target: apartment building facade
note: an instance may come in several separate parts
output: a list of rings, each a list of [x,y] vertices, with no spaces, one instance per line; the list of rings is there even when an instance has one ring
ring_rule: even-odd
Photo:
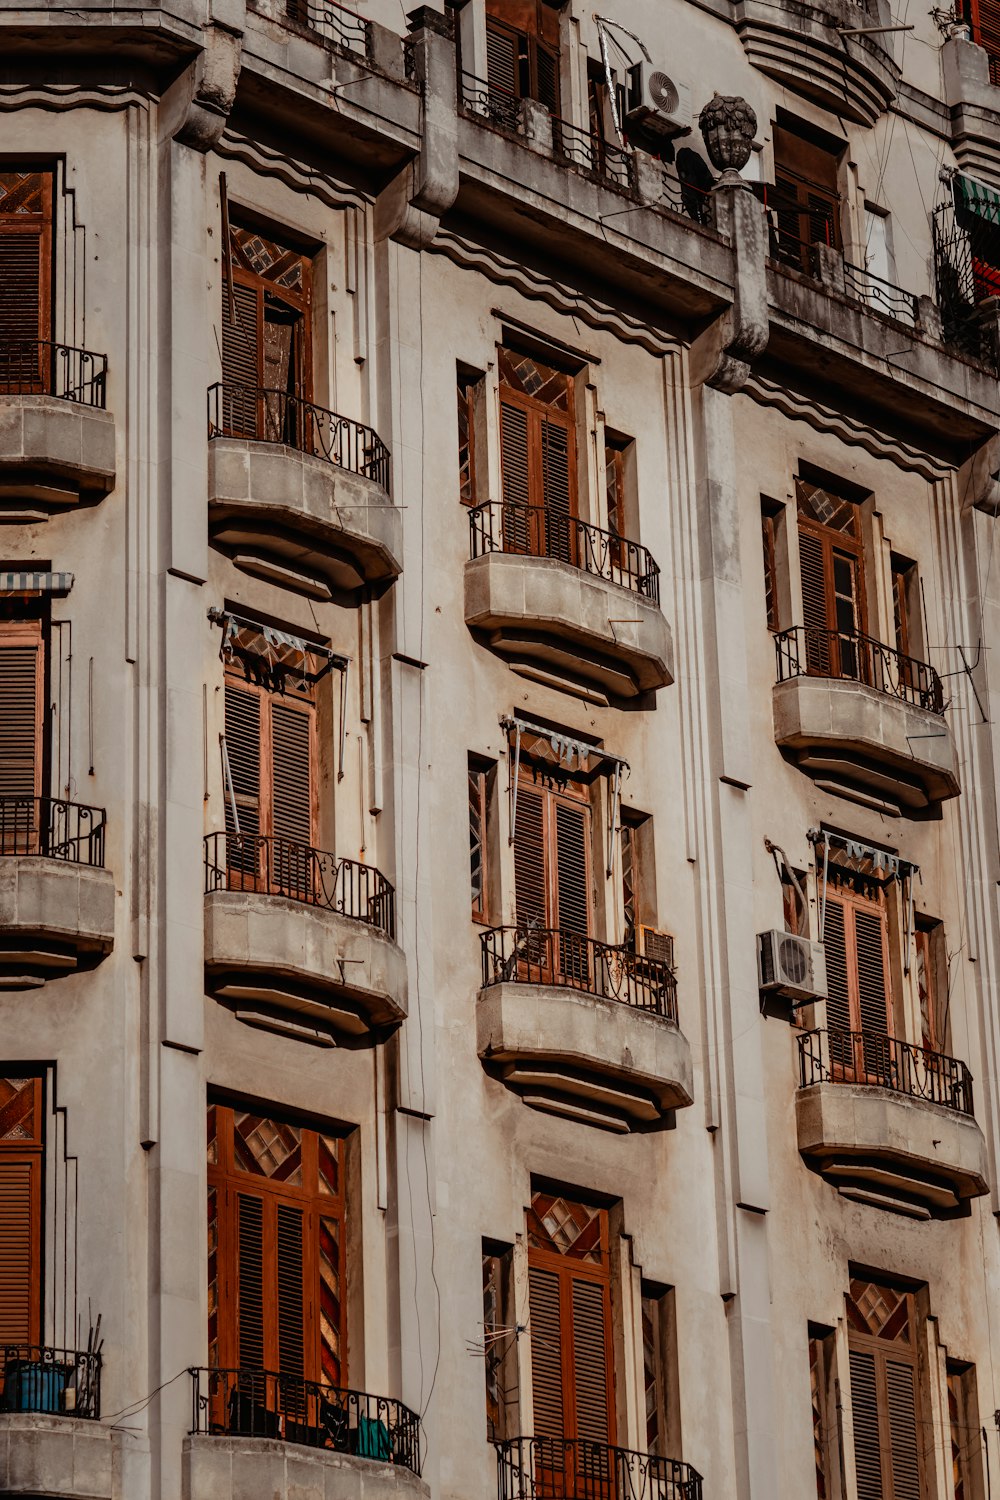
[[[885,0],[639,0],[595,16],[576,0],[466,0],[465,5],[198,0],[71,6],[0,2],[0,1494],[74,1500],[375,1500],[392,1495],[452,1500],[987,1500],[1000,1463],[998,1112],[997,512],[1000,507],[1000,31],[980,0],[958,14],[891,12]]]

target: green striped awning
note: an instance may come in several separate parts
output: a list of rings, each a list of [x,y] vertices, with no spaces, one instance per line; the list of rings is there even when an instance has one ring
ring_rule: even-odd
[[[28,571],[0,571],[0,594],[23,593],[44,593],[64,595],[71,591],[74,581],[74,574],[68,572]]]
[[[1000,227],[1000,191],[978,180],[961,173],[955,173],[952,179],[952,185],[956,210],[960,218],[966,215],[973,216],[976,220]]]

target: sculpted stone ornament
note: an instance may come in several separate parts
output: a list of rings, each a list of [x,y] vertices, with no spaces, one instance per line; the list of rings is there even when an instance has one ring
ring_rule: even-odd
[[[699,125],[711,163],[720,174],[719,185],[744,185],[739,173],[749,160],[758,123],[755,112],[745,99],[739,96],[723,96],[715,92],[712,98],[703,108],[699,116]]]

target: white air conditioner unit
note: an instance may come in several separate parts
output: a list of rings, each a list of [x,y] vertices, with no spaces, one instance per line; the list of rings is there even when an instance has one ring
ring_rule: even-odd
[[[824,946],[803,937],[775,929],[757,935],[759,987],[763,990],[777,991],[793,999],[800,1000],[827,998],[827,987]]]
[[[664,963],[673,970],[674,964],[674,939],[672,935],[649,926],[637,925],[635,937],[637,954],[642,957]]]
[[[676,82],[664,72],[644,62],[640,62],[629,68],[625,110],[623,124],[629,135],[644,134],[660,142],[690,133],[692,118],[690,91],[686,85]]]

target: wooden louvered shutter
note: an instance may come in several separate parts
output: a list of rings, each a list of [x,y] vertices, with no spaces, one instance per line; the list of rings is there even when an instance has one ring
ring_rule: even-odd
[[[42,641],[40,627],[26,622],[0,625],[0,798],[37,798],[41,793],[43,698]]]
[[[860,1029],[882,1035],[888,1032],[886,925],[883,913],[858,907],[854,911]]]
[[[851,1030],[851,1010],[846,941],[844,904],[828,892],[826,899],[824,938],[828,993],[826,1004],[826,1017],[828,1026],[847,1031]]]
[[[12,223],[0,221],[0,391],[7,387],[17,391],[43,390],[42,375],[48,366],[40,342],[48,337],[48,310],[44,293],[47,249],[46,227],[40,222]]]
[[[536,43],[536,75],[537,79],[536,94],[537,100],[541,103],[555,116],[559,116],[559,69],[558,56],[542,45]]]
[[[223,308],[222,331],[222,363],[224,390],[224,427],[227,435],[255,438],[260,435],[260,400],[258,392],[262,384],[262,311],[261,292],[256,288],[234,280],[233,288],[235,320],[230,320],[228,308]]]
[[[577,1440],[607,1445],[611,1438],[609,1417],[610,1405],[608,1348],[608,1324],[607,1289],[603,1284],[575,1277],[572,1282],[572,1338],[575,1432]]]
[[[241,839],[227,838],[229,868],[255,873],[258,865],[258,838],[261,832],[261,698],[257,692],[228,681],[225,687],[226,744],[232,788],[238,815]],[[226,803],[226,830],[231,835],[235,834],[232,805],[227,788]]]
[[[575,529],[570,522],[575,509],[571,469],[570,434],[566,428],[543,418],[541,426],[542,456],[542,498],[545,509],[544,518],[547,534],[546,555],[573,562],[577,552]]]
[[[886,1358],[884,1364],[887,1412],[892,1475],[892,1500],[921,1500],[920,1467],[919,1463],[915,1371],[912,1365]]]
[[[533,526],[531,513],[527,508],[531,503],[531,494],[528,414],[523,408],[507,402],[501,402],[501,479],[504,510],[504,550],[508,552],[529,553],[538,549],[531,544],[537,528]]]
[[[305,1372],[304,1257],[304,1210],[296,1206],[279,1202],[277,1207],[276,1248],[278,1367],[282,1375],[302,1376]]]
[[[534,925],[543,928],[549,925],[546,892],[546,856],[544,823],[545,801],[542,793],[522,784],[518,787],[514,849],[516,915],[519,928]]]
[[[806,637],[806,661],[809,672],[819,675],[830,675],[830,648],[831,608],[830,593],[827,580],[826,549],[822,541],[810,532],[799,529],[799,553],[804,625]]]
[[[851,1404],[854,1433],[854,1450],[858,1500],[884,1500],[880,1434],[880,1422],[875,1355],[867,1350],[851,1349],[850,1354]]]
[[[40,1234],[41,1162],[39,1157],[20,1157],[13,1154],[0,1157],[0,1347],[9,1344],[36,1344],[39,1337]]]
[[[533,1421],[535,1436],[559,1442],[564,1436],[563,1340],[560,1304],[561,1278],[556,1272],[537,1267],[529,1267],[529,1313],[531,1340]]]
[[[574,941],[574,933],[584,938],[589,934],[590,899],[588,850],[590,831],[589,808],[559,799],[555,804],[556,848],[556,923],[559,929],[560,969],[563,977],[585,982],[589,976],[589,952],[587,943]]]
[[[265,1369],[264,1285],[264,1205],[260,1196],[238,1193],[237,1298],[238,1363],[241,1368]]]
[[[487,58],[487,77],[490,88],[514,96],[518,96],[518,40],[514,34],[496,27],[488,22],[486,30]]]
[[[311,851],[313,837],[311,754],[312,738],[312,713],[273,699],[270,704],[271,722],[271,831],[274,837],[274,871],[277,885],[299,899],[307,899],[314,883],[314,870]]]

